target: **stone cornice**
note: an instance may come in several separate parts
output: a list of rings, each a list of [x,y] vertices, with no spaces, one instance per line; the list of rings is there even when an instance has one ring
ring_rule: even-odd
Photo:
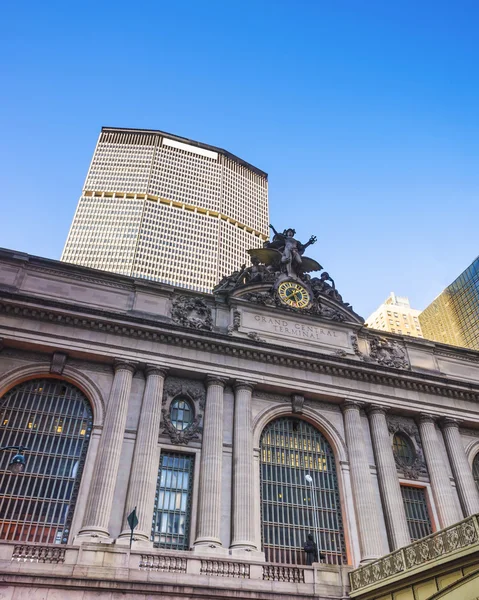
[[[233,338],[223,333],[196,330],[192,331],[163,320],[149,319],[128,314],[114,312],[38,298],[25,298],[19,295],[2,292],[4,298],[0,299],[0,314],[4,314],[97,331],[194,349],[272,364],[349,378],[354,380],[412,390],[439,396],[479,402],[479,385],[429,374],[401,370],[366,362],[299,349],[285,351],[284,346],[267,343],[258,344],[246,338]],[[4,296],[14,296],[13,300]]]

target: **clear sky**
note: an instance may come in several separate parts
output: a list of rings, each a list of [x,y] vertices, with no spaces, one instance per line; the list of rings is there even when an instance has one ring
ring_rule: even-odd
[[[225,148],[269,173],[271,221],[278,230],[293,225],[302,241],[316,233],[318,241],[309,254],[327,269],[343,296],[365,318],[392,292],[409,296],[414,308],[422,309],[478,255],[479,179],[479,4],[477,0],[388,2],[371,0],[283,0],[110,2],[12,2],[2,5],[0,124],[1,246],[59,259],[101,126],[133,127],[159,129]]]

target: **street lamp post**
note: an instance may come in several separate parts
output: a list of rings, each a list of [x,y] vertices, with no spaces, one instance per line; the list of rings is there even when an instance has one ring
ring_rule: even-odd
[[[15,475],[19,474],[23,472],[25,467],[25,458],[22,452],[28,448],[21,446],[7,446],[5,447],[1,447],[0,451],[17,450],[17,454],[15,454],[8,465],[7,469],[13,474]]]
[[[316,536],[316,542],[318,554],[318,561],[320,554],[320,547],[319,540],[320,542],[319,528],[318,513],[318,509],[317,505],[313,479],[310,474],[305,474],[305,478],[307,482],[311,487],[311,493],[313,508],[313,519]]]

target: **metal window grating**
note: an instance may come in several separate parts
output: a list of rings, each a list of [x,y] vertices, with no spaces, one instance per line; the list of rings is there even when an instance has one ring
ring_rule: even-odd
[[[476,454],[473,461],[473,476],[475,481],[478,488],[479,490],[479,454]]]
[[[401,490],[410,534],[412,542],[432,534],[432,526],[427,505],[426,492],[424,488],[408,486],[401,486]]]
[[[393,451],[396,458],[404,465],[408,466],[413,464],[416,458],[416,454],[414,449],[410,441],[403,435],[399,433],[396,433],[393,438]]]
[[[164,452],[161,454],[152,528],[152,541],[159,547],[180,550],[189,550],[189,535],[193,476],[194,456],[178,453]]]
[[[15,476],[6,470],[12,455],[8,452],[0,452],[0,539],[45,543],[67,543],[77,495],[92,426],[92,412],[89,402],[77,388],[66,382],[54,379],[29,380],[15,387],[0,400],[0,446],[18,445],[25,446],[26,467],[24,473]]]
[[[329,564],[342,564],[347,562],[335,460],[332,448],[324,436],[310,424],[304,421],[287,417],[282,417],[271,422],[265,429],[261,438],[261,478],[263,547],[268,563],[306,564],[306,555],[303,548],[308,533],[315,533],[313,508],[314,504],[310,487],[305,478],[306,473],[311,475],[316,496],[316,505],[318,509],[319,550]]]

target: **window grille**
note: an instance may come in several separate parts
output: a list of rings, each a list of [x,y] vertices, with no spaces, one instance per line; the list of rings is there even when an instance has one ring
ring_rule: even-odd
[[[194,456],[179,453],[165,452],[161,454],[153,519],[152,534],[152,540],[157,547],[184,550],[189,549],[189,537]]]
[[[473,461],[473,473],[474,479],[478,488],[479,488],[479,454],[476,454],[476,455]]]
[[[426,492],[424,488],[405,486],[401,486],[401,490],[411,539],[412,542],[432,534],[432,526],[427,505]]]
[[[92,412],[89,402],[81,392],[71,384],[55,379],[29,380],[15,387],[0,400],[0,446],[25,446],[26,470],[20,475],[13,475],[6,469],[12,454],[5,451],[0,454],[0,539],[45,543],[67,543],[84,463],[92,428]]]
[[[413,464],[416,458],[416,454],[414,449],[410,441],[403,435],[396,433],[393,438],[393,451],[395,456],[400,463],[406,466],[409,466]]]
[[[171,422],[176,429],[181,431],[187,429],[191,424],[193,420],[193,411],[190,402],[182,398],[179,398],[172,401],[170,408],[170,418]]]
[[[264,430],[261,439],[261,461],[262,529],[263,547],[268,563],[306,564],[306,555],[303,549],[308,533],[313,533],[315,540],[319,539],[319,550],[326,562],[332,564],[343,564],[347,562],[346,557],[340,500],[334,455],[331,446],[323,435],[307,422],[287,417],[282,417],[271,422]],[[305,474],[310,474],[313,480],[314,497],[309,483],[305,479]],[[318,536],[315,525],[314,505],[317,509]]]

